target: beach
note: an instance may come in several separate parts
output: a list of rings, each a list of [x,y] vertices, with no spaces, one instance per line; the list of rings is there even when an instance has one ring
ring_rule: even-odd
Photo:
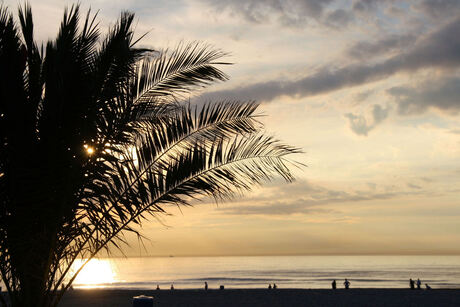
[[[83,307],[91,306],[106,307],[110,306],[123,307],[132,307],[132,297],[140,295],[154,296],[154,306],[355,306],[460,306],[460,289],[411,290],[407,289],[352,289],[348,290],[340,289],[335,290],[325,289],[278,289],[274,290],[262,289],[250,289],[198,290],[112,290],[99,289],[83,290],[79,289],[67,292],[59,306],[64,307]]]

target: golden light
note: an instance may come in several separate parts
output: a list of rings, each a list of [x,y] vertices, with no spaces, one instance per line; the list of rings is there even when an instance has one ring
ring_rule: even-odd
[[[116,278],[116,274],[114,270],[110,261],[106,260],[92,259],[88,263],[82,270],[75,279],[74,284],[79,287],[91,288],[100,286],[104,284],[109,284],[115,282]],[[86,261],[84,260],[80,260],[75,262],[73,273]]]
[[[86,150],[89,155],[92,155],[94,152],[94,148],[90,146],[87,145],[87,144],[83,144],[85,145],[83,146]]]

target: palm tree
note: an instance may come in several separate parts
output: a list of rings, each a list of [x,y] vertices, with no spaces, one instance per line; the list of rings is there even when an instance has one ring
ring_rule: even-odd
[[[146,217],[165,215],[168,206],[189,206],[192,200],[204,196],[211,196],[218,200],[227,199],[279,174],[290,182],[293,178],[289,168],[294,164],[286,156],[300,151],[261,133],[262,125],[258,120],[257,106],[254,102],[224,101],[193,106],[182,102],[191,90],[228,78],[217,66],[222,64],[223,52],[199,43],[181,44],[176,49],[157,52],[136,48],[132,29],[133,13],[122,13],[118,21],[101,41],[96,16],[89,12],[80,24],[78,5],[66,10],[56,39],[39,48],[34,41],[32,13],[28,5],[19,9],[19,26],[6,8],[0,7],[0,271],[13,306],[55,306],[81,269],[72,273],[70,269],[77,259],[91,259],[102,250],[120,247],[125,232],[133,232],[140,236],[135,227]]]

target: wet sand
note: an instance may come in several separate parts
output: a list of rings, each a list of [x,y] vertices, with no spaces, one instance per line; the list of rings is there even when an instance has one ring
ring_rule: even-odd
[[[447,289],[440,290],[434,289],[429,291],[425,290],[393,289],[352,289],[348,290],[340,289],[336,290],[322,289],[283,289],[271,290],[265,289],[205,290],[149,290],[96,290],[74,290],[65,295],[59,306],[64,307],[111,306],[132,307],[132,296],[143,295],[154,296],[154,306],[443,306],[447,307],[454,306],[460,306],[460,289],[451,290]]]

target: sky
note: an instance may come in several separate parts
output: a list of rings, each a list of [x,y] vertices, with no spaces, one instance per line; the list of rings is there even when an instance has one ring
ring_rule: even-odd
[[[292,158],[308,166],[295,172],[298,181],[289,184],[276,180],[248,193],[243,197],[217,205],[206,198],[191,208],[170,208],[171,216],[164,217],[161,224],[154,220],[144,223],[142,233],[147,237],[142,246],[134,238],[124,251],[127,256],[186,255],[287,255],[310,254],[460,254],[460,1],[456,0],[344,0],[173,0],[167,1],[139,0],[81,0],[81,9],[98,11],[101,30],[105,31],[114,24],[122,9],[136,13],[136,34],[149,33],[139,45],[159,49],[177,46],[180,42],[201,41],[228,52],[227,60],[235,64],[222,68],[231,78],[228,82],[216,84],[190,97],[193,101],[231,99],[258,100],[267,132],[305,152]],[[65,6],[73,2],[58,0],[32,0],[37,41],[45,41],[55,36]],[[6,0],[4,4],[15,10],[18,2]]]

